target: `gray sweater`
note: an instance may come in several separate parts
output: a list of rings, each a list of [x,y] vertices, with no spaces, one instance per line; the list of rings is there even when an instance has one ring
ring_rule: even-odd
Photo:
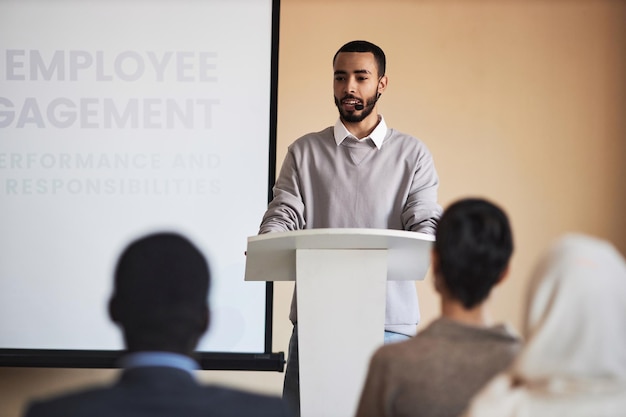
[[[438,178],[430,152],[424,144],[416,138],[388,128],[379,150],[370,138],[359,140],[347,137],[337,146],[333,132],[333,126],[319,132],[307,134],[294,142],[289,148],[273,190],[274,196],[263,218],[259,233],[317,228],[372,228],[416,231],[433,234],[442,210],[437,201]],[[390,281],[387,285],[386,330],[413,335],[419,320],[419,311],[415,283],[411,281]],[[297,322],[295,297],[291,307],[290,320]]]

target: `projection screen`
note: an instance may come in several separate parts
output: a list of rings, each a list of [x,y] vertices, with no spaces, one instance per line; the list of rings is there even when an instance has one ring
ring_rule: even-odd
[[[109,367],[123,348],[120,331],[108,320],[107,309],[115,263],[124,246],[137,237],[156,231],[178,231],[190,237],[209,258],[213,279],[210,300],[212,308],[212,326],[197,348],[204,368],[237,369],[282,369],[282,354],[271,354],[271,283],[244,282],[246,237],[257,233],[274,174],[279,1],[273,0],[0,0],[0,364],[12,366],[70,366]]]

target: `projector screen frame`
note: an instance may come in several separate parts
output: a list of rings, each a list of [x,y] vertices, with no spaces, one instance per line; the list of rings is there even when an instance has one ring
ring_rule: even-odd
[[[0,367],[78,368],[89,368],[98,369],[119,367],[119,360],[124,353],[122,350],[27,349],[0,348]],[[256,353],[218,352],[198,351],[194,353],[201,370],[264,371],[283,372],[285,363],[284,352],[272,352],[273,290],[273,282],[266,282],[265,293],[265,330],[264,351]],[[280,0],[271,0],[272,5],[271,30],[271,60],[269,124],[268,180],[267,201],[272,199],[272,188],[275,182],[276,160],[277,101],[278,87],[278,56],[279,50]]]

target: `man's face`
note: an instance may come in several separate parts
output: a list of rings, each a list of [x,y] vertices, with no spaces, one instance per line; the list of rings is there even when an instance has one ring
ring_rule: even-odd
[[[340,114],[341,119],[350,123],[359,123],[371,114],[375,106],[377,94],[383,92],[387,77],[380,77],[373,53],[347,52],[342,52],[337,55],[334,65],[334,100]],[[362,110],[356,108],[363,105]]]

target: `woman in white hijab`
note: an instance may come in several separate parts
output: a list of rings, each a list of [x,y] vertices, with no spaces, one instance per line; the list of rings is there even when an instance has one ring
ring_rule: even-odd
[[[496,377],[475,397],[465,415],[473,417],[560,417],[603,417],[626,416],[626,263],[622,255],[608,242],[587,236],[571,234],[561,238],[541,260],[531,280],[526,307],[524,333],[526,344],[516,361],[507,372]]]

